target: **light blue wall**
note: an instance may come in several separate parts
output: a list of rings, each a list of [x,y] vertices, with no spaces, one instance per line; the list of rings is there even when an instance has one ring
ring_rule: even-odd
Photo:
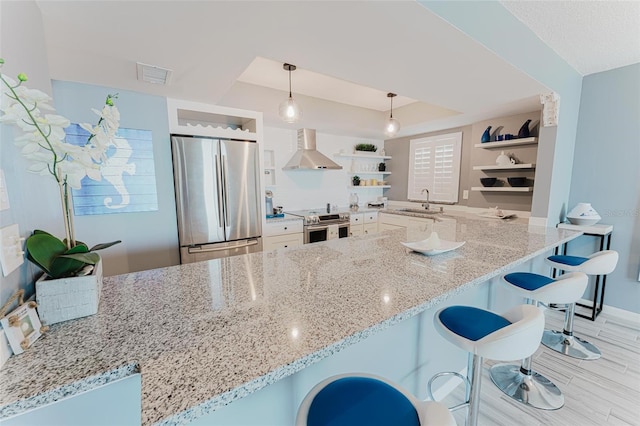
[[[569,205],[570,209],[579,202],[589,202],[602,217],[602,223],[613,224],[612,249],[619,251],[620,257],[618,267],[608,278],[605,300],[607,305],[640,313],[640,283],[637,278],[640,270],[640,76],[640,63],[591,75],[584,77]],[[589,254],[599,249],[594,244],[594,238],[582,237],[579,241],[569,246],[571,253]]]
[[[60,235],[64,234],[64,230],[58,186],[52,177],[27,173],[27,168],[31,163],[22,157],[19,148],[14,145],[14,138],[22,134],[15,126],[0,124],[0,167],[4,170],[10,205],[10,209],[0,212],[0,227],[18,224],[21,237],[28,237],[34,229],[41,228]],[[27,87],[51,94],[51,87],[41,15],[35,2],[4,2],[0,3],[0,54],[6,62],[2,69],[2,73],[15,79],[17,74],[23,72],[28,76]],[[18,289],[25,289],[27,298],[33,294],[35,277],[42,272],[35,265],[25,261],[22,266],[5,277],[0,274],[0,306]]]
[[[75,122],[96,123],[96,116],[90,108],[100,109],[104,102],[107,94],[119,93],[116,103],[121,115],[120,127],[137,129],[152,130],[158,202],[158,211],[101,215],[75,216],[76,237],[90,245],[121,239],[122,243],[101,252],[104,262],[104,275],[112,275],[179,264],[177,228],[170,144],[166,100],[162,97],[72,82],[53,81],[53,91],[57,112]]]
[[[424,6],[444,19],[533,78],[561,96],[559,123],[554,144],[547,136],[549,129],[542,128],[540,139],[548,142],[539,144],[538,158],[546,160],[547,164],[540,164],[536,172],[536,192],[533,199],[532,217],[548,217],[550,227],[562,220],[566,211],[566,203],[568,199],[580,99],[582,76],[573,69],[529,29],[496,1],[418,1]]]

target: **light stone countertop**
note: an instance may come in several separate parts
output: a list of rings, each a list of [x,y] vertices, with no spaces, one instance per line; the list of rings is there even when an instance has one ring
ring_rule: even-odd
[[[139,371],[142,376],[142,424],[176,424],[188,422],[298,371],[374,333],[413,316],[469,288],[477,285],[582,234],[571,230],[531,227],[526,224],[460,217],[433,224],[441,239],[467,242],[454,252],[429,257],[406,250],[399,242],[420,240],[430,236],[415,229],[389,231],[377,234],[328,241],[295,248],[238,256],[105,278],[99,312],[93,316],[55,325],[25,353],[10,358],[0,372],[0,419],[92,388]],[[392,294],[391,302],[385,303],[381,294]],[[293,327],[299,327],[299,333],[292,333]]]
[[[284,217],[269,218],[265,219],[267,224],[271,223],[292,222],[297,221],[301,221],[304,219],[300,217],[284,213]]]

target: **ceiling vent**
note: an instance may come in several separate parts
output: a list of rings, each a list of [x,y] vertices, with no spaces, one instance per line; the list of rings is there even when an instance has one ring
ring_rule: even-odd
[[[143,81],[154,84],[160,84],[165,85],[169,83],[172,72],[171,70],[163,68],[156,66],[145,64],[137,62],[137,78],[139,81]]]

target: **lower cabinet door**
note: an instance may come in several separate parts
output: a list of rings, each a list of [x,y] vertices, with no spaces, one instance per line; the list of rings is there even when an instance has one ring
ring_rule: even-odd
[[[379,223],[378,228],[379,231],[392,230],[407,228],[404,226],[386,223]]]
[[[364,234],[374,234],[378,232],[378,224],[376,223],[367,223],[363,225],[364,230]]]
[[[359,236],[364,234],[364,226],[360,224],[361,225],[355,225],[351,224],[350,229],[350,236]]]
[[[296,233],[294,234],[289,234],[273,236],[264,237],[263,244],[263,251],[270,251],[282,248],[295,247],[303,245],[303,233]]]

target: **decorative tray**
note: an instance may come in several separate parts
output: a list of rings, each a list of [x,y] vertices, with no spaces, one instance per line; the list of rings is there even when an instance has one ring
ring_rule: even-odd
[[[433,232],[429,238],[418,242],[402,242],[400,243],[409,249],[422,254],[430,256],[452,251],[464,245],[466,241],[459,242],[443,240],[439,238],[437,233]]]

